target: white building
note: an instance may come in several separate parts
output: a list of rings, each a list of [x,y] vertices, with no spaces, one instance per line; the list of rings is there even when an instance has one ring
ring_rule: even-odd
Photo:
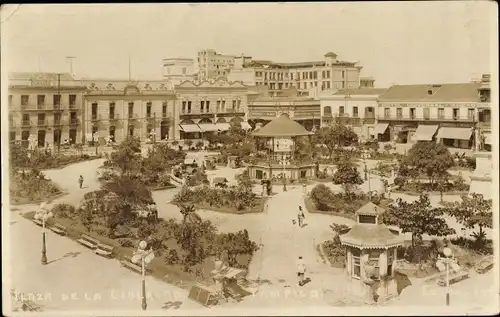
[[[379,96],[387,90],[386,88],[357,88],[359,89],[341,90],[333,94],[325,95],[320,96],[321,120],[321,127],[329,126],[337,120],[351,126],[362,140],[372,139],[376,137],[375,132],[375,126],[376,122],[378,105],[377,101]]]
[[[229,74],[229,70],[234,66],[235,60],[235,56],[231,55],[226,55],[218,53],[212,49],[205,49],[198,52],[197,63],[198,61],[198,68],[199,79],[204,80],[213,79],[221,77],[225,77]]]
[[[196,75],[195,62],[193,59],[185,58],[168,58],[162,60],[162,75],[164,80],[168,80],[170,82],[174,85],[177,85],[184,81],[191,81],[196,79]]]

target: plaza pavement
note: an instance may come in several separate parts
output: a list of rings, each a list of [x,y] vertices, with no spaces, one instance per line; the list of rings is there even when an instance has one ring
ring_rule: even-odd
[[[353,224],[352,220],[329,215],[307,213],[305,208],[301,186],[290,185],[285,193],[280,186],[274,186],[275,195],[268,201],[265,213],[241,215],[226,214],[209,211],[199,211],[200,217],[213,221],[220,231],[234,231],[247,229],[251,238],[261,246],[254,256],[249,269],[248,279],[266,281],[255,287],[255,296],[249,295],[239,304],[225,303],[222,307],[289,307],[299,303],[304,306],[337,305],[342,296],[342,281],[346,278],[341,269],[333,268],[322,261],[316,251],[316,245],[332,238],[331,223]],[[44,303],[47,310],[82,309],[130,309],[140,308],[140,298],[136,292],[140,290],[140,276],[121,267],[117,261],[101,258],[69,239],[48,232],[48,254],[50,265],[40,266],[40,228],[20,216],[19,213],[34,210],[36,206],[25,205],[10,213],[11,245],[11,263],[17,263],[11,266],[13,286],[19,292],[38,292],[52,294],[52,300]],[[75,164],[59,170],[44,171],[46,175],[69,193],[51,203],[64,202],[79,204],[85,192],[99,189],[96,170],[103,163],[103,159]],[[173,286],[148,277],[147,286],[157,298],[149,299],[149,309],[159,309],[176,294],[183,298],[181,308],[186,309],[200,306],[186,298],[187,293]],[[179,189],[155,191],[153,196],[158,206],[160,217],[182,219],[177,207],[168,203]],[[306,275],[312,280],[297,292],[296,262],[299,255],[303,256],[307,267]],[[298,205],[302,205],[306,214],[305,227],[299,228],[291,223],[296,217]],[[81,173],[85,180],[84,189],[79,189],[77,179]],[[372,189],[380,183],[376,175],[372,175]],[[100,295],[102,300],[85,300],[85,292],[91,298]],[[79,299],[63,300],[72,293]],[[232,173],[229,169],[224,172],[229,180]],[[118,294],[125,294],[126,299],[116,299]],[[329,184],[334,190],[340,190],[339,186]],[[366,182],[360,187],[366,191],[368,186]],[[117,291],[112,294],[104,294],[109,290]],[[127,299],[128,292],[136,294]],[[306,190],[312,190],[312,184]]]

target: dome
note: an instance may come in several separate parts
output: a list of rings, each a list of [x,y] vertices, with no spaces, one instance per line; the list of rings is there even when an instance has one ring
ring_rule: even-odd
[[[325,54],[324,57],[337,57],[337,54],[336,54],[332,52],[329,52]]]
[[[291,137],[298,136],[311,135],[312,133],[308,131],[301,125],[295,121],[291,120],[288,115],[284,113],[279,117],[273,120],[258,130],[253,132],[253,135],[259,137]]]

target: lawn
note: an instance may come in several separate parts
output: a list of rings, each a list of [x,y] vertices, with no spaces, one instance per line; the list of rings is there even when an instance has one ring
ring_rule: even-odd
[[[29,175],[24,178],[21,175],[11,176],[9,180],[10,203],[14,205],[18,205],[34,203],[39,203],[43,201],[55,199],[65,194],[55,183],[50,180],[29,176]]]

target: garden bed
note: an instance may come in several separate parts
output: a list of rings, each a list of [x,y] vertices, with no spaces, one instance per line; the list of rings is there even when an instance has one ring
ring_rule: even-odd
[[[38,203],[48,200],[52,200],[58,198],[67,194],[60,189],[52,180],[33,178],[29,176],[26,180],[22,180],[20,176],[11,176],[10,179],[9,194],[10,205],[18,205]]]
[[[267,200],[267,197],[256,197],[256,205],[248,209],[241,210],[237,210],[233,207],[225,206],[211,206],[208,204],[202,204],[198,203],[193,205],[202,212],[206,210],[234,214],[240,214],[259,213],[264,212]]]
[[[357,220],[354,214],[343,213],[332,211],[324,211],[318,210],[310,197],[306,197],[304,201],[305,201],[305,206],[309,213],[318,214],[324,214],[328,215],[341,217],[353,220]]]
[[[397,190],[393,189],[392,191],[391,189],[391,193],[401,194],[405,194],[411,196],[420,196],[423,192],[419,192],[410,190]],[[443,192],[443,196],[452,195],[468,195],[470,191],[466,190],[468,191],[453,191]],[[437,191],[431,191],[429,192],[425,191],[430,195],[441,195],[441,193]]]

